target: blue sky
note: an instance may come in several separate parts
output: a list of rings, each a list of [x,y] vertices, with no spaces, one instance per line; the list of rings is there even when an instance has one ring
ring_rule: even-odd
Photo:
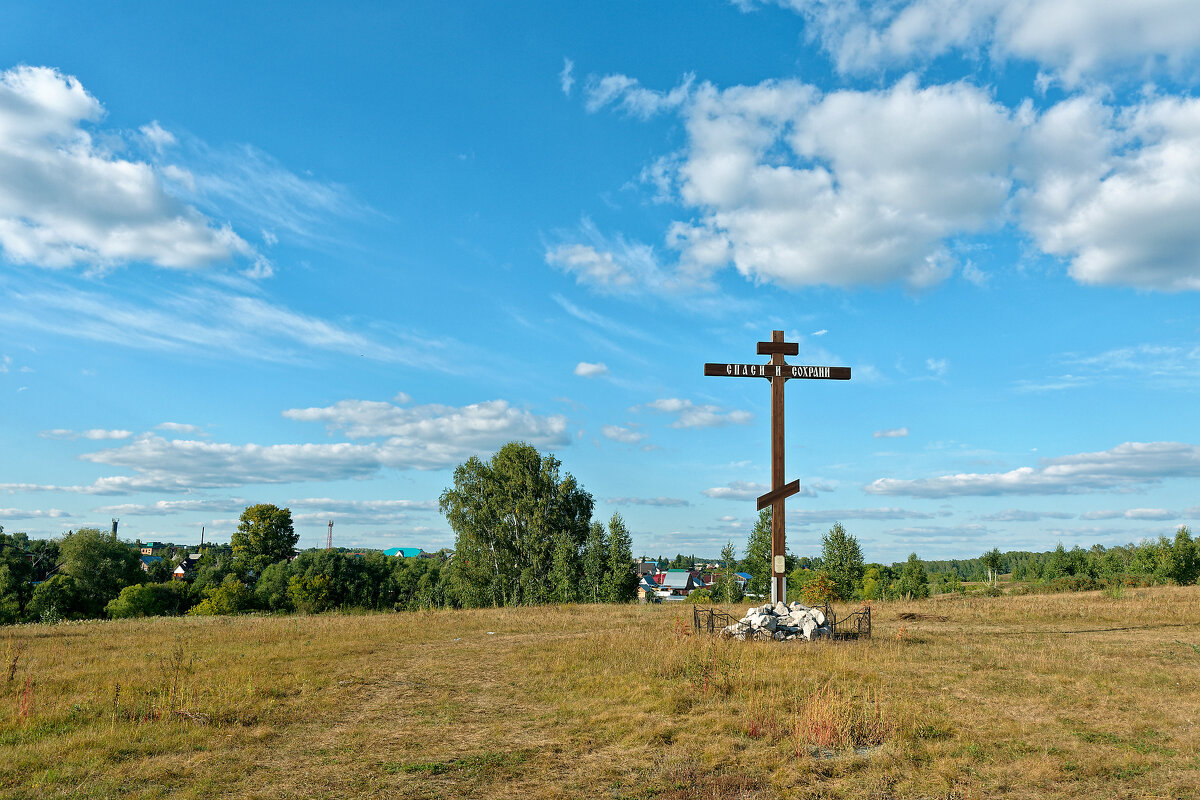
[[[727,539],[742,546],[769,477],[769,384],[702,377],[704,361],[755,361],[755,343],[781,328],[801,349],[794,363],[852,366],[851,382],[789,381],[787,472],[804,490],[788,501],[789,549],[815,555],[823,532],[840,520],[874,560],[976,556],[984,550],[1123,543],[1168,533],[1199,518],[1200,278],[1200,12],[1193,2],[1105,3],[1092,0],[918,0],[873,4],[715,2],[364,4],[349,10],[324,4],[6,4],[0,40],[0,525],[45,537],[119,517],[126,537],[227,540],[244,505],[267,501],[292,508],[303,547],[322,544],[329,518],[339,545],[439,547],[454,541],[435,504],[459,462],[518,438],[555,453],[596,499],[596,516],[624,515],[639,553],[716,553]]]

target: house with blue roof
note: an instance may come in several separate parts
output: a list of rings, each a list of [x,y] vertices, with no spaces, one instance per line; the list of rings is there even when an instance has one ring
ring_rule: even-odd
[[[405,547],[394,547],[383,551],[384,555],[390,557],[413,558],[421,556],[423,552],[421,548]]]
[[[140,558],[140,566],[143,572],[148,572],[151,565],[163,561],[162,556],[142,555]]]

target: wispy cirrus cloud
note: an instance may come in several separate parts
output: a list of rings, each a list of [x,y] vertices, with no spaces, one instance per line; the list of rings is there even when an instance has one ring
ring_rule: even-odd
[[[872,434],[874,438],[895,438],[906,437],[909,435],[909,431],[907,427],[900,427],[902,428],[887,429],[876,431]]]
[[[565,96],[570,97],[574,85],[576,81],[574,74],[574,61],[569,58],[564,57],[562,69],[559,74],[560,88]]]
[[[288,504],[294,510],[297,519],[305,521],[332,519],[338,524],[365,525],[396,525],[409,523],[414,514],[426,514],[438,510],[437,500],[352,500],[328,498],[302,498],[290,500]]]
[[[978,518],[983,521],[1006,522],[1026,522],[1039,521],[1043,519],[1073,519],[1075,514],[1067,512],[1033,510],[1011,509],[1006,509],[1001,511],[983,515]]]
[[[635,78],[622,74],[611,74],[603,76],[590,76],[587,83],[585,107],[590,114],[609,106],[615,106],[627,114],[646,119],[663,111],[678,108],[688,99],[695,81],[695,74],[687,73],[676,87],[665,92],[644,87]]]
[[[934,519],[951,515],[948,511],[927,512],[893,507],[878,507],[880,508],[836,509],[795,509],[787,511],[787,519],[799,522],[836,522],[842,520],[893,520],[916,519]]]
[[[1085,512],[1079,515],[1081,520],[1089,520],[1122,519],[1149,521],[1167,521],[1181,519],[1183,515],[1179,512],[1158,508],[1134,508],[1123,510],[1101,510]]]
[[[1019,392],[1047,392],[1093,386],[1103,382],[1136,378],[1138,382],[1166,389],[1200,390],[1200,345],[1194,344],[1183,345],[1140,344],[1092,354],[1066,353],[1054,359],[1068,371],[1038,380],[1020,380],[1014,386]]]
[[[135,288],[122,292],[101,287],[91,290],[38,275],[14,273],[0,277],[0,287],[12,301],[0,307],[0,321],[8,328],[34,331],[144,350],[210,357],[217,354],[259,361],[302,364],[320,353],[360,356],[375,361],[425,365],[442,370],[441,359],[429,357],[447,345],[401,330],[369,333],[287,308],[256,295],[203,284],[166,289],[156,286],[153,292]]]
[[[115,440],[128,439],[134,435],[132,431],[117,429],[113,430],[99,429],[91,429],[83,431],[77,431],[66,429],[53,429],[40,432],[39,436],[44,438],[69,440],[74,439],[101,440]]]
[[[679,498],[664,497],[663,496],[650,498],[640,497],[611,497],[603,499],[607,504],[620,506],[629,505],[659,507],[687,507],[691,505],[687,500]]]

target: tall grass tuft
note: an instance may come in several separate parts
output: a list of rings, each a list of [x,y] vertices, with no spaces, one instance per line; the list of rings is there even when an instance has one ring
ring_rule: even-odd
[[[894,727],[882,704],[879,688],[856,689],[829,681],[814,690],[802,700],[793,722],[793,730],[798,753],[807,753],[814,747],[836,749],[866,747],[882,744],[889,736]]]
[[[17,718],[20,725],[24,727],[28,720],[31,711],[33,707],[33,683],[28,674],[25,677],[24,687],[17,697]]]
[[[5,660],[7,676],[7,683],[11,685],[15,677],[20,658],[23,652],[24,646],[23,640],[16,641],[10,636],[7,642]]]

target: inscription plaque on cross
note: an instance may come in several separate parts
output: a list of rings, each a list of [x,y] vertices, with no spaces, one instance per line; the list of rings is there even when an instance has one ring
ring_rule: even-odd
[[[771,490],[757,499],[757,507],[760,511],[770,505],[772,512],[771,602],[786,601],[785,519],[784,500],[800,490],[799,479],[785,485],[784,458],[784,385],[788,379],[851,380],[851,369],[847,367],[788,365],[784,356],[797,356],[799,351],[798,342],[784,342],[784,331],[774,330],[770,341],[757,343],[757,354],[772,356],[768,364],[740,363],[705,363],[704,376],[747,377],[767,378],[771,384],[771,455],[772,477]]]

